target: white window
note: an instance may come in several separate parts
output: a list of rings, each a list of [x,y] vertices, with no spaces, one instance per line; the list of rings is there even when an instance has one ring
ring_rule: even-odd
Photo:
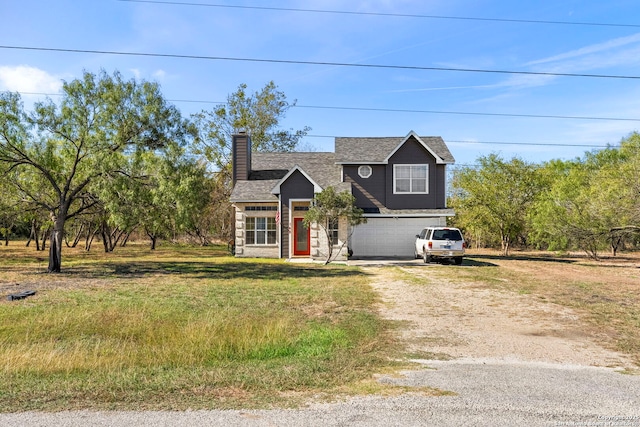
[[[416,164],[414,165],[394,165],[394,194],[428,194],[428,165],[424,164]]]
[[[276,244],[276,221],[274,217],[246,217],[246,244],[265,245],[269,245]]]
[[[358,171],[359,176],[363,178],[369,178],[372,174],[372,170],[371,166],[367,165],[361,165],[363,166],[359,166]]]
[[[328,225],[328,231],[332,241],[333,245],[337,245],[338,243],[339,229],[339,219],[335,218],[329,220]]]

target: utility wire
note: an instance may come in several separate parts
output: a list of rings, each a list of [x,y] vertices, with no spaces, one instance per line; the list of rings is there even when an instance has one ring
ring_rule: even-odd
[[[589,148],[608,148],[611,144],[603,145],[579,144],[554,143],[546,142],[518,142],[496,141],[481,141],[459,140],[447,140],[447,143],[479,144],[486,145],[505,145],[528,146],[566,147]],[[178,100],[166,99],[170,102],[191,102],[198,103],[225,104],[225,102],[186,100]],[[26,95],[61,96],[62,94],[56,94],[36,92],[20,92],[21,94]],[[315,138],[336,138],[345,136],[308,134],[304,137]],[[534,117],[569,118],[588,119],[585,117],[548,116],[541,116],[529,115],[526,117]],[[590,118],[596,120],[635,120],[633,119],[598,118]],[[435,112],[441,114],[475,114],[482,115],[486,113],[457,113]],[[342,109],[341,107],[318,107],[321,108],[327,108]],[[387,110],[397,112],[404,112],[407,110]],[[360,110],[359,108],[348,108],[351,110]],[[361,108],[366,112],[372,109]],[[508,114],[499,114],[502,116],[511,116]],[[10,91],[1,91],[5,93]],[[302,107],[300,106],[292,106],[295,107]],[[520,115],[516,115],[518,118]]]
[[[622,79],[640,80],[640,76],[569,73],[537,72],[462,68],[413,66],[403,65],[368,64],[315,61],[288,60],[272,59],[248,58],[198,55],[172,54],[141,52],[109,51],[105,50],[83,49],[53,48],[26,46],[0,45],[0,49],[24,50],[50,52],[79,53],[110,55],[188,59],[246,62],[286,64],[309,65],[335,66],[361,68],[394,69],[425,71],[445,71],[523,75],[567,77]]]
[[[544,115],[530,114],[500,113],[478,112],[453,111],[431,110],[396,109],[386,108],[351,107],[333,106],[302,105],[291,105],[291,108],[323,109],[330,110],[364,111],[367,112],[384,112],[403,113],[426,114],[459,115],[490,116],[499,117],[530,118],[557,119],[582,120],[613,121],[623,121],[640,122],[640,118],[603,117],[589,116]],[[226,102],[220,101],[193,100],[183,99],[166,99],[170,102],[185,103],[198,103],[220,105],[226,104]],[[58,93],[56,94],[36,92],[20,92],[21,94],[26,95],[53,96],[62,96]],[[11,91],[1,91],[5,93]]]
[[[553,115],[518,114],[512,113],[498,113],[476,112],[447,111],[429,110],[394,109],[382,108],[348,107],[328,106],[297,105],[294,107],[303,108],[320,109],[343,110],[386,112],[413,113],[460,115],[496,116],[503,117],[540,118],[555,119],[590,120],[625,121],[640,121],[640,118],[624,118],[602,117],[573,116]]]
[[[475,21],[482,21],[512,23],[538,24],[557,25],[596,26],[638,28],[640,24],[629,24],[613,23],[591,22],[558,21],[496,18],[467,17],[457,16],[430,15],[416,14],[409,14],[374,12],[366,12],[335,10],[294,8],[254,6],[230,5],[207,3],[179,2],[173,1],[144,0],[116,0],[122,2],[157,4],[187,6],[256,10],[296,12],[332,14],[370,16],[396,17],[407,18],[452,20]]]

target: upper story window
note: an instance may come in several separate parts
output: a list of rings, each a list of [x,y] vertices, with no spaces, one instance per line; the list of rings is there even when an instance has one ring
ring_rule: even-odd
[[[394,188],[394,194],[428,194],[428,164],[420,164],[404,165],[398,164],[394,166],[393,172]]]
[[[361,165],[363,166],[359,166],[358,171],[359,176],[363,178],[369,178],[372,174],[372,170],[371,166],[367,165]]]

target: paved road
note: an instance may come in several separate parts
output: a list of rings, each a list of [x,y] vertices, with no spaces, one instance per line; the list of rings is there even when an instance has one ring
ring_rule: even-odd
[[[108,426],[136,427],[141,426],[181,427],[210,426],[374,426],[567,426],[609,426],[613,427],[640,426],[640,376],[628,375],[610,369],[497,360],[456,360],[452,361],[428,361],[423,370],[409,372],[403,377],[383,378],[382,381],[408,386],[431,386],[455,392],[453,396],[429,397],[411,394],[395,397],[372,397],[356,398],[340,403],[316,405],[298,410],[158,412],[80,412],[0,414],[0,426],[63,426],[67,427]]]

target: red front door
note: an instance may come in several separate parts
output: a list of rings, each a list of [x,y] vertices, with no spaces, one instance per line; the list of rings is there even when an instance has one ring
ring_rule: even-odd
[[[304,224],[304,218],[294,218],[294,231],[293,235],[294,247],[293,253],[295,256],[310,255],[310,231]]]

